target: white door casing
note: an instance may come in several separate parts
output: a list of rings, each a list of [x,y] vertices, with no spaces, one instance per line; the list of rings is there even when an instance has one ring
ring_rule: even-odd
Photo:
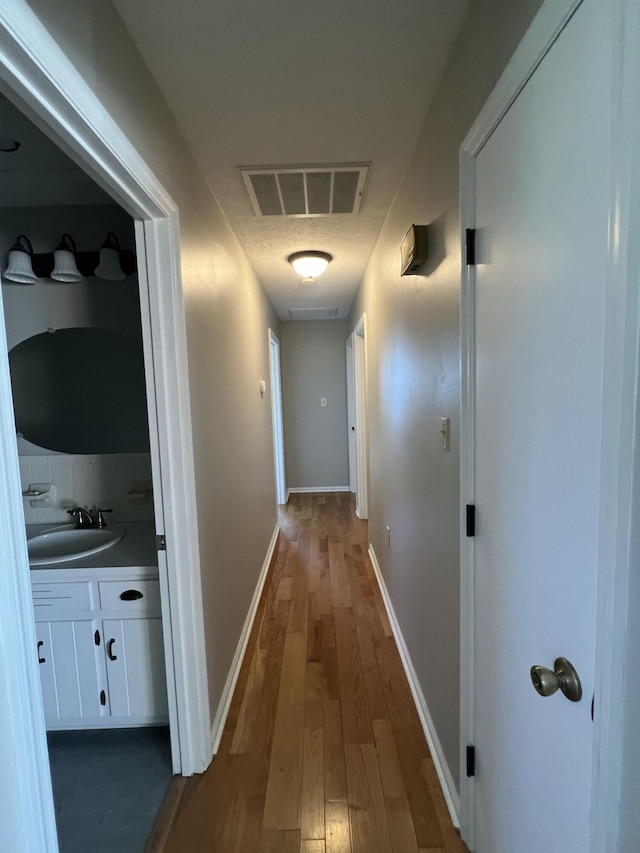
[[[356,513],[360,519],[368,519],[369,483],[368,446],[367,398],[366,391],[367,374],[366,365],[366,317],[364,313],[354,328],[353,339],[354,379],[355,397],[356,454],[357,485],[356,490]]]
[[[355,414],[354,364],[353,343],[353,332],[346,341],[347,403],[348,443],[349,475],[349,484],[350,492],[355,493],[357,489],[356,437]]]
[[[615,624],[622,627],[622,608],[613,609],[614,589],[628,575],[628,554],[620,535],[629,537],[628,461],[632,454],[632,439],[619,440],[622,423],[634,430],[632,414],[637,372],[624,350],[637,351],[638,314],[624,324],[624,306],[638,285],[626,269],[629,227],[619,180],[629,165],[610,155],[609,138],[627,118],[634,91],[624,61],[611,71],[611,57],[623,58],[625,0],[603,7],[585,1],[528,84],[528,79],[579,3],[545,4],[463,146],[461,157],[462,227],[478,227],[478,267],[468,267],[463,278],[463,416],[462,505],[475,502],[478,512],[477,538],[462,540],[462,746],[476,742],[478,772],[474,781],[462,776],[462,833],[476,852],[615,850],[616,762],[620,740],[607,711],[622,676],[610,674]],[[583,679],[585,699],[574,706],[558,694],[542,700],[528,683],[528,667],[537,662],[551,667],[555,655],[572,657]],[[596,683],[595,724],[591,725],[590,704]],[[604,414],[608,428],[603,445],[599,437]],[[493,573],[507,559],[514,571]],[[518,143],[499,149],[511,133]],[[618,110],[609,115],[612,89]],[[555,285],[548,279],[554,269],[561,274]],[[487,723],[489,707],[497,724]]]

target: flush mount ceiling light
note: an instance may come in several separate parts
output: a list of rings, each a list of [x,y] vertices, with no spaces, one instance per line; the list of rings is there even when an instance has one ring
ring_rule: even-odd
[[[329,253],[320,251],[308,250],[293,253],[287,259],[294,269],[302,278],[309,279],[314,279],[321,275],[326,269],[332,257]]]

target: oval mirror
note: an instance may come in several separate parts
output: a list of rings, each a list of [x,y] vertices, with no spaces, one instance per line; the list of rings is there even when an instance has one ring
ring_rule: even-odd
[[[68,328],[36,335],[21,342],[10,350],[9,357],[17,432],[29,441],[44,448],[74,454],[93,454],[146,451],[149,445],[143,353],[141,341],[126,334],[102,328]]]

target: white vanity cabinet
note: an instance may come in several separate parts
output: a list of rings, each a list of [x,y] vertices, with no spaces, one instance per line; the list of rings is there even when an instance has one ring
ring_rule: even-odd
[[[168,716],[160,598],[157,568],[132,569],[119,567],[106,569],[35,569],[31,571],[32,590],[37,636],[37,649],[47,729],[67,729],[166,724]]]

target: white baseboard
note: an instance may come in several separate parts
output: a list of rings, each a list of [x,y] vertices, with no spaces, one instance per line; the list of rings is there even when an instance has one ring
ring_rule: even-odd
[[[318,493],[341,492],[350,492],[350,486],[318,486],[316,487],[292,487],[288,489],[287,496],[287,501],[290,494],[299,493]]]
[[[373,546],[369,545],[369,554],[403,665],[420,719],[453,824],[458,829],[460,824],[459,819],[460,799],[447,762],[444,755],[437,733],[402,634]]]
[[[212,727],[211,734],[212,753],[214,756],[217,752],[245,653],[268,571],[275,549],[280,528],[278,524],[276,524],[258,580],[230,669]]]

